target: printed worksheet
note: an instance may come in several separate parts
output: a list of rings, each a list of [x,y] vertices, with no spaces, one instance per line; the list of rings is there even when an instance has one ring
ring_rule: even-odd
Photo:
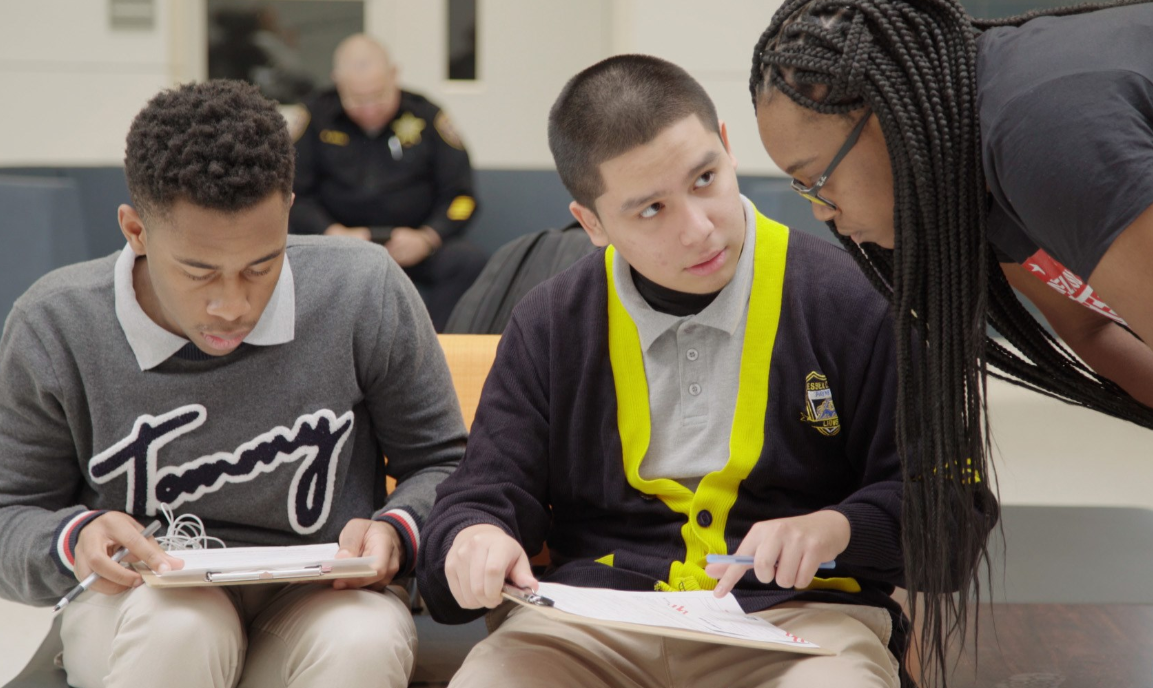
[[[540,583],[538,594],[552,601],[554,608],[579,616],[604,621],[683,629],[740,639],[778,644],[796,648],[819,649],[819,646],[789,633],[763,619],[745,614],[732,594],[717,599],[711,591],[671,592],[630,592],[593,588],[583,588],[551,583]]]

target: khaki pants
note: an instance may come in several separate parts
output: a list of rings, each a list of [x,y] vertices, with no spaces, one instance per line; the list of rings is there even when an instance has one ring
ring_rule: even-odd
[[[450,684],[451,688],[515,688],[519,687],[580,688],[607,686],[626,688],[825,688],[898,688],[898,661],[887,648],[892,623],[887,611],[867,606],[793,602],[756,614],[800,637],[837,652],[837,656],[818,656],[752,649],[653,636],[600,627],[564,623],[517,606],[488,638],[476,646]]]
[[[70,685],[78,688],[163,686],[167,688],[232,688],[253,688],[373,686],[395,688],[407,686],[416,653],[416,631],[404,590],[394,587],[383,593],[365,590],[334,590],[327,586],[300,584],[170,589],[152,589],[144,586],[113,596],[87,592],[66,608],[62,622],[63,662]]]

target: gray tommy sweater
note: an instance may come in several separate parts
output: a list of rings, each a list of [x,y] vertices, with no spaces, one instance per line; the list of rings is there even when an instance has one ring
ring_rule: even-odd
[[[113,273],[117,255],[57,270],[38,281],[13,307],[0,338],[0,597],[31,604],[52,604],[75,583],[72,553],[80,528],[104,510],[126,511],[145,523],[162,505],[201,516],[211,534],[234,546],[334,542],[349,519],[374,517],[391,523],[402,534],[408,572],[415,565],[421,523],[431,509],[436,485],[452,472],[464,451],[465,430],[444,355],[416,290],[384,250],[346,239],[289,237],[287,251],[295,283],[295,339],[275,346],[243,346],[225,357],[196,360],[174,356],[146,372],[140,368],[115,313]],[[398,479],[397,489],[386,498],[385,473]]]

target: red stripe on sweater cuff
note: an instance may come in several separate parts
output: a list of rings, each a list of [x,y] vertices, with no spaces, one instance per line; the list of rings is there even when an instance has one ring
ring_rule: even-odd
[[[75,531],[89,520],[91,517],[99,512],[90,510],[78,514],[71,519],[61,530],[60,536],[57,541],[57,553],[61,561],[69,571],[74,571],[75,557],[72,545],[72,536]]]

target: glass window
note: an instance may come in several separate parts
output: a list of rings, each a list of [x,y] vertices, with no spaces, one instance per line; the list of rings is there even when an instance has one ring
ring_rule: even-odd
[[[448,0],[448,78],[452,80],[477,80],[477,13],[476,0]]]
[[[362,0],[274,0],[256,3],[251,0],[207,0],[208,26],[208,78],[229,78],[245,80],[257,85],[266,96],[282,103],[298,103],[313,91],[331,86],[332,52],[347,35],[364,32],[364,4]]]

